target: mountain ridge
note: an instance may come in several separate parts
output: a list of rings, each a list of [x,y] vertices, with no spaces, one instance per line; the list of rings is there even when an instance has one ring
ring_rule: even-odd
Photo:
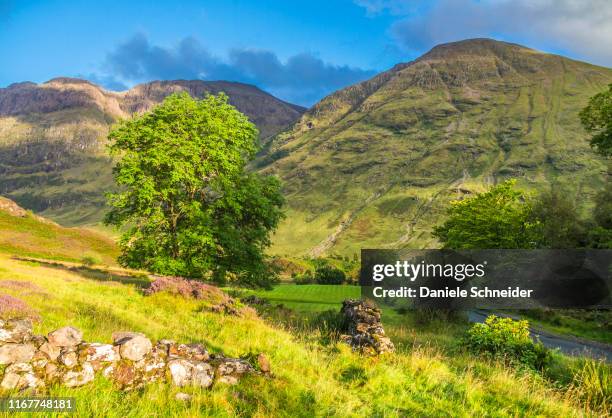
[[[440,220],[449,201],[482,190],[506,178],[517,177],[522,188],[539,190],[556,183],[569,187],[576,196],[592,196],[604,181],[605,163],[590,150],[577,114],[592,95],[604,89],[612,80],[612,70],[513,44],[487,39],[474,39],[439,45],[414,61],[399,64],[373,78],[333,93],[309,109],[292,128],[274,137],[255,164],[259,170],[281,176],[289,205],[289,215],[275,237],[275,253],[320,255],[331,252],[346,254],[356,253],[359,249],[394,246],[429,247],[438,245],[431,235],[431,227]]]
[[[16,83],[0,90],[0,193],[16,201],[21,205],[65,225],[95,224],[99,222],[105,209],[104,193],[114,186],[111,171],[112,163],[105,150],[106,137],[112,124],[133,114],[146,111],[172,93],[185,90],[194,97],[203,97],[206,93],[216,94],[223,91],[228,95],[230,102],[249,117],[258,126],[262,140],[285,128],[298,118],[305,109],[285,102],[251,85],[227,82],[209,82],[197,80],[160,81],[140,84],[124,92],[107,91],[86,80],[64,77],[59,77],[40,84],[28,82]]]
[[[115,118],[125,118],[134,113],[147,111],[170,93],[187,90],[193,97],[201,97],[208,93],[213,94],[224,92],[230,97],[230,102],[249,117],[260,128],[263,139],[288,125],[306,109],[298,105],[289,103],[277,98],[253,85],[238,82],[191,80],[157,80],[136,85],[127,90],[119,92],[111,91],[85,79],[66,77],[56,77],[39,84],[27,81],[16,83],[0,89],[0,116],[15,116],[33,113],[45,113],[83,106],[93,106]],[[263,112],[277,113],[271,105],[276,105],[285,112],[278,121],[269,126]],[[248,95],[257,96],[258,103],[250,103]]]

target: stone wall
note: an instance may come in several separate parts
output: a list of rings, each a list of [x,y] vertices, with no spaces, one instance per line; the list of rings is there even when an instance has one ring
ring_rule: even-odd
[[[179,344],[169,340],[161,340],[155,343],[141,333],[129,332],[118,332],[113,334],[113,344],[89,343],[82,341],[82,331],[72,327],[66,327],[50,332],[47,336],[33,335],[31,322],[26,319],[14,319],[0,322],[0,364],[5,368],[1,374],[0,386],[1,390],[28,389],[41,390],[51,384],[58,383],[70,387],[82,386],[92,381],[98,373],[114,380],[119,387],[126,390],[137,388],[154,381],[165,380],[177,386],[193,385],[203,387],[209,387],[216,383],[235,384],[244,374],[269,373],[269,363],[262,353],[257,359],[259,371],[246,360],[210,354],[202,344]]]
[[[390,339],[385,335],[384,329],[380,321],[381,315],[380,309],[373,304],[367,301],[353,299],[349,299],[344,301],[341,309],[341,313],[346,321],[347,327],[348,335],[342,335],[341,339],[356,349],[366,354],[375,355],[394,351],[394,346]]]

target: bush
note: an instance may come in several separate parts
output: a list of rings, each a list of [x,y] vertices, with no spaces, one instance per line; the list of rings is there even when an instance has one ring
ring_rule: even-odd
[[[516,321],[510,318],[501,318],[491,314],[483,323],[474,324],[468,331],[464,343],[473,354],[482,354],[512,362],[517,362],[539,370],[543,369],[551,363],[551,351],[544,347],[540,342],[534,343],[530,336],[528,321],[524,320]]]
[[[316,268],[315,273],[315,280],[317,284],[336,285],[341,284],[345,281],[346,277],[344,271],[330,265],[321,265]]]
[[[310,284],[314,284],[315,280],[312,271],[308,270],[307,269],[304,273],[300,274],[296,274],[293,276],[295,284],[300,285]]]
[[[81,258],[81,263],[85,266],[92,266],[98,264],[102,263],[101,262],[97,257],[90,255],[86,255]]]

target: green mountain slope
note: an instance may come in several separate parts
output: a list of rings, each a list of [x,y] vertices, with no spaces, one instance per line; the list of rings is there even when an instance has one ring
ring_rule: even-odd
[[[605,165],[590,149],[577,115],[590,97],[612,81],[612,70],[506,43],[485,39],[475,39],[437,46],[419,59],[393,68],[369,80],[334,93],[310,109],[292,129],[277,136],[260,155],[256,167],[264,172],[275,173],[283,179],[289,207],[288,217],[276,235],[274,251],[280,254],[356,253],[360,248],[383,247],[437,247],[430,234],[432,225],[438,222],[450,200],[481,190],[508,177],[518,177],[522,188],[539,189],[553,182],[569,185],[580,202],[602,186]]]
[[[252,86],[240,83],[191,81],[167,81],[146,83],[120,93],[106,91],[86,80],[59,78],[39,85],[32,83],[19,83],[0,90],[0,194],[10,197],[21,205],[63,224],[76,225],[96,223],[101,219],[104,208],[104,193],[112,186],[111,163],[104,148],[109,126],[119,118],[125,118],[136,112],[141,112],[150,108],[172,92],[185,91],[196,97],[224,92],[230,97],[230,102],[249,117],[258,127],[262,138],[275,134],[295,121],[304,112],[301,107],[286,103]]]
[[[35,215],[25,210],[9,199],[0,196],[0,253],[18,256],[35,257],[57,260],[80,262],[85,256],[97,263],[103,263],[107,265],[115,265],[119,253],[118,248],[113,240],[103,235],[91,230],[83,228],[67,228],[56,224],[44,218]]]

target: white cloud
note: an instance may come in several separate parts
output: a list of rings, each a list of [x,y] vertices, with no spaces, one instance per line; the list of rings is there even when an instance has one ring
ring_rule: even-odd
[[[612,1],[604,0],[439,0],[434,3],[405,0],[356,0],[356,4],[363,6],[370,15],[384,13],[399,16],[390,29],[390,33],[401,46],[408,50],[421,51],[440,43],[475,37],[495,37],[524,44],[531,47],[543,49],[553,49],[565,51],[575,57],[603,65],[612,66]]]

